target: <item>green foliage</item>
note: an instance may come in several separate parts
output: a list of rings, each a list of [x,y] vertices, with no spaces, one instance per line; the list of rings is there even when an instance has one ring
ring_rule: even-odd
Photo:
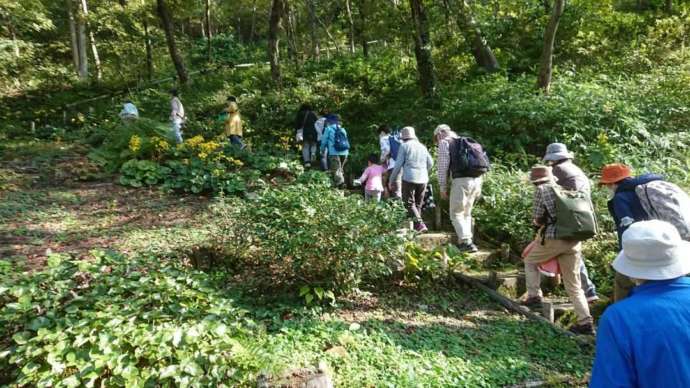
[[[146,160],[140,160],[132,159],[123,164],[121,169],[122,175],[120,178],[120,183],[126,185],[134,187],[151,186],[163,182],[171,171],[171,169],[154,162]]]
[[[515,168],[493,163],[492,171],[483,177],[482,196],[475,209],[474,214],[479,232],[496,240],[509,242],[515,250],[520,251],[524,245],[532,239],[535,233],[532,224],[533,187],[527,180],[525,172]]]
[[[234,200],[221,202],[214,210],[215,220],[220,226],[215,244],[225,248],[225,254],[234,267],[250,271],[252,275],[246,277],[246,283],[251,288],[265,292],[308,287],[309,293],[318,296],[317,288],[337,294],[347,293],[365,282],[375,281],[392,273],[394,261],[399,254],[398,249],[404,238],[395,232],[406,215],[398,204],[384,204],[364,203],[360,197],[347,196],[324,185],[297,185],[267,190],[256,199],[244,203]]]
[[[247,351],[241,342],[253,326],[245,311],[234,306],[231,300],[218,291],[209,277],[199,273],[168,266],[150,258],[130,258],[114,253],[95,252],[89,260],[80,261],[53,255],[43,271],[20,273],[3,269],[0,287],[0,338],[0,382],[15,382],[19,385],[54,385],[59,383],[68,386],[103,384],[110,386],[143,386],[154,383],[187,385],[193,382],[204,385],[227,384],[238,380],[237,372],[247,368]]]

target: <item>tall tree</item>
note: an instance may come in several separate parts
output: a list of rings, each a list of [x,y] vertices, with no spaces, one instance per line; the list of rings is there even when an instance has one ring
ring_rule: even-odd
[[[422,93],[425,97],[431,97],[435,95],[436,76],[432,57],[429,24],[425,7],[422,0],[409,0],[414,31],[415,54],[420,86]]]
[[[310,35],[311,51],[312,58],[318,60],[320,56],[320,44],[317,31],[317,26],[316,7],[315,0],[306,0],[307,4],[308,11],[309,17],[309,31]]]
[[[211,0],[205,0],[205,13],[204,11],[205,19],[205,23],[207,38],[207,59],[210,63],[213,59],[212,54],[212,41],[211,18]]]
[[[94,60],[94,64],[96,68],[96,78],[99,82],[102,78],[102,68],[100,58],[97,47],[94,33],[89,22],[88,17],[89,13],[87,4],[87,0],[81,0],[81,10],[83,15],[84,21],[89,33],[89,37],[90,45],[92,53]]]
[[[182,84],[186,84],[188,81],[188,75],[182,58],[177,49],[174,34],[174,27],[171,14],[165,0],[157,0],[157,11],[162,23],[162,24],[166,37],[167,44],[171,58],[175,67],[179,80]]]
[[[272,78],[274,82],[279,83],[281,78],[280,67],[279,44],[279,31],[281,23],[281,17],[283,13],[283,0],[272,0],[272,4],[269,21],[268,48],[268,53]]]
[[[357,33],[361,42],[363,54],[364,57],[367,58],[369,54],[368,38],[367,29],[367,23],[369,0],[359,0],[359,20],[358,24]]]
[[[466,0],[460,0],[460,17],[458,20],[459,27],[472,46],[472,53],[478,66],[482,67],[489,72],[493,72],[500,69],[499,63],[475,19],[471,9]]]
[[[72,58],[75,71],[78,75],[81,75],[80,70],[80,59],[79,44],[77,34],[77,30],[74,13],[73,0],[65,0],[65,5],[67,10],[68,18],[68,22],[70,33],[70,38],[72,53]]]
[[[76,18],[77,40],[77,44],[79,56],[79,68],[78,72],[80,80],[85,80],[89,78],[88,63],[88,53],[86,49],[87,42],[85,20],[82,12],[78,12]]]
[[[472,47],[472,55],[478,66],[491,73],[501,69],[496,57],[475,19],[470,6],[466,0],[460,0],[459,7],[460,11],[458,16],[455,19],[461,32],[467,41]],[[443,5],[447,19],[451,20],[451,0],[443,0]]]
[[[543,50],[540,62],[540,68],[537,85],[545,94],[549,94],[552,75],[553,59],[553,52],[555,39],[560,19],[564,11],[565,5],[565,0],[555,0],[550,19],[544,34],[544,43]]]
[[[142,16],[142,21],[144,32],[144,38],[146,57],[146,65],[147,77],[150,81],[153,77],[154,70],[153,63],[152,47],[151,40],[149,30],[148,19],[148,15],[146,14]]]
[[[673,11],[673,0],[666,0],[665,3],[665,9],[667,13],[672,13]]]
[[[349,32],[349,48],[351,53],[354,54],[355,52],[355,27],[354,20],[352,14],[352,8],[349,0],[345,0],[345,4],[346,12],[348,20]]]

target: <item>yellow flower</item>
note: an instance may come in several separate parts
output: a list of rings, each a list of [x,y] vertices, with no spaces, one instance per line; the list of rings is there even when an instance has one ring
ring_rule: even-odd
[[[207,153],[202,151],[202,152],[199,153],[198,156],[200,159],[205,160],[208,156],[208,154]]]
[[[170,144],[164,139],[160,137],[156,137],[153,139],[153,143],[157,152],[161,153],[166,151],[170,149]]]
[[[192,148],[195,148],[200,144],[204,142],[204,140],[203,136],[199,135],[198,135],[186,140],[185,141],[184,143]]]
[[[140,150],[141,146],[141,138],[137,135],[136,134],[131,136],[129,143],[129,149],[134,153],[138,152]]]

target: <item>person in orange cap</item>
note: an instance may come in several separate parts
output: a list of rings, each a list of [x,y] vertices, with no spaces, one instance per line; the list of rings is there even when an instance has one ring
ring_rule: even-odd
[[[636,222],[649,220],[650,218],[641,203],[635,191],[636,187],[646,184],[653,181],[663,180],[662,176],[655,174],[645,174],[635,177],[632,176],[632,171],[630,167],[624,164],[610,164],[603,167],[599,184],[607,187],[611,194],[611,198],[608,202],[608,209],[615,223],[618,236],[619,246],[619,251],[621,248],[622,236],[629,226]],[[616,272],[614,284],[614,300],[618,301],[626,297],[631,289],[634,285],[628,278]]]

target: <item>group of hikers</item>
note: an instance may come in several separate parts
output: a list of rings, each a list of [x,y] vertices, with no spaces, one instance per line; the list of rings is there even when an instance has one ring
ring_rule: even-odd
[[[690,280],[687,276],[690,272],[690,198],[682,189],[655,173],[633,176],[631,168],[624,164],[609,164],[602,167],[599,185],[609,190],[608,210],[615,224],[620,250],[612,265],[615,271],[614,304],[608,307],[598,323],[596,356],[591,381],[593,387],[623,387],[690,386]],[[591,200],[591,183],[584,171],[575,164],[574,157],[565,144],[554,143],[547,146],[542,164],[532,167],[527,178],[534,187],[532,219],[537,235],[523,253],[527,294],[520,303],[531,308],[540,308],[543,296],[540,285],[542,273],[559,273],[578,319],[569,329],[576,334],[594,335],[594,324],[588,304],[599,299],[595,286],[589,277],[582,252],[582,243],[597,234],[596,211]],[[377,128],[380,152],[369,155],[367,168],[353,184],[364,185],[365,200],[379,201],[384,197],[402,200],[417,232],[422,234],[428,230],[422,218],[422,210],[431,196],[429,181],[434,162],[427,148],[417,137],[413,127],[407,126],[396,132],[384,124]],[[482,191],[482,176],[490,170],[489,159],[481,144],[469,137],[457,135],[448,125],[441,124],[434,129],[433,140],[437,148],[437,175],[441,198],[449,201],[449,216],[456,233],[458,250],[475,253],[472,210]],[[330,172],[334,187],[345,187],[344,170],[350,151],[348,135],[338,115],[323,111],[317,115],[309,104],[302,104],[295,119],[295,139],[302,147],[302,160],[306,167],[317,167]],[[243,148],[242,125],[236,98],[230,95],[223,115],[224,133],[230,143]],[[171,131],[177,142],[181,143],[185,112],[176,90],[171,90]],[[123,120],[139,117],[136,108],[129,100],[121,113]]]
[[[218,119],[223,122],[224,130],[224,135],[227,139],[229,143],[240,148],[244,148],[243,135],[243,125],[236,96],[227,96],[226,105]],[[179,144],[183,142],[183,128],[187,119],[184,106],[181,101],[177,89],[171,89],[170,112],[169,118],[171,126],[171,137]],[[126,100],[123,105],[123,109],[119,114],[120,118],[125,122],[130,122],[139,118],[139,113],[137,108],[131,100]]]
[[[655,174],[633,175],[630,166],[618,163],[602,167],[599,185],[609,190],[608,210],[615,223],[619,244],[619,254],[612,264],[615,274],[614,304],[608,307],[598,324],[596,357],[591,380],[592,387],[625,387],[690,386],[690,280],[687,276],[690,272],[690,197],[676,185]],[[541,273],[559,272],[577,318],[569,330],[576,334],[595,335],[594,324],[588,304],[599,299],[595,286],[589,277],[582,252],[582,243],[597,234],[596,211],[592,203],[590,178],[574,162],[574,156],[562,142],[547,145],[542,164],[532,167],[527,178],[534,187],[532,221],[537,232],[534,240],[523,253],[527,292],[521,303],[531,308],[542,306]],[[418,233],[428,231],[420,215],[434,162],[426,146],[419,141],[412,126],[394,134],[387,126],[380,126],[378,132],[381,153],[370,155],[365,172],[353,183],[365,185],[365,199],[379,201],[383,195],[402,199]],[[457,246],[461,251],[474,252],[472,209],[481,194],[483,176],[491,166],[481,145],[469,137],[457,135],[447,124],[436,126],[433,137],[437,150],[437,171],[441,198],[449,200],[449,214],[457,236]],[[335,187],[343,186],[342,169],[348,153],[335,147],[337,133],[347,134],[336,116],[329,114],[319,118],[308,105],[303,105],[294,125],[303,142],[303,162],[308,165],[317,159],[316,150],[321,151],[319,160],[329,162]]]

